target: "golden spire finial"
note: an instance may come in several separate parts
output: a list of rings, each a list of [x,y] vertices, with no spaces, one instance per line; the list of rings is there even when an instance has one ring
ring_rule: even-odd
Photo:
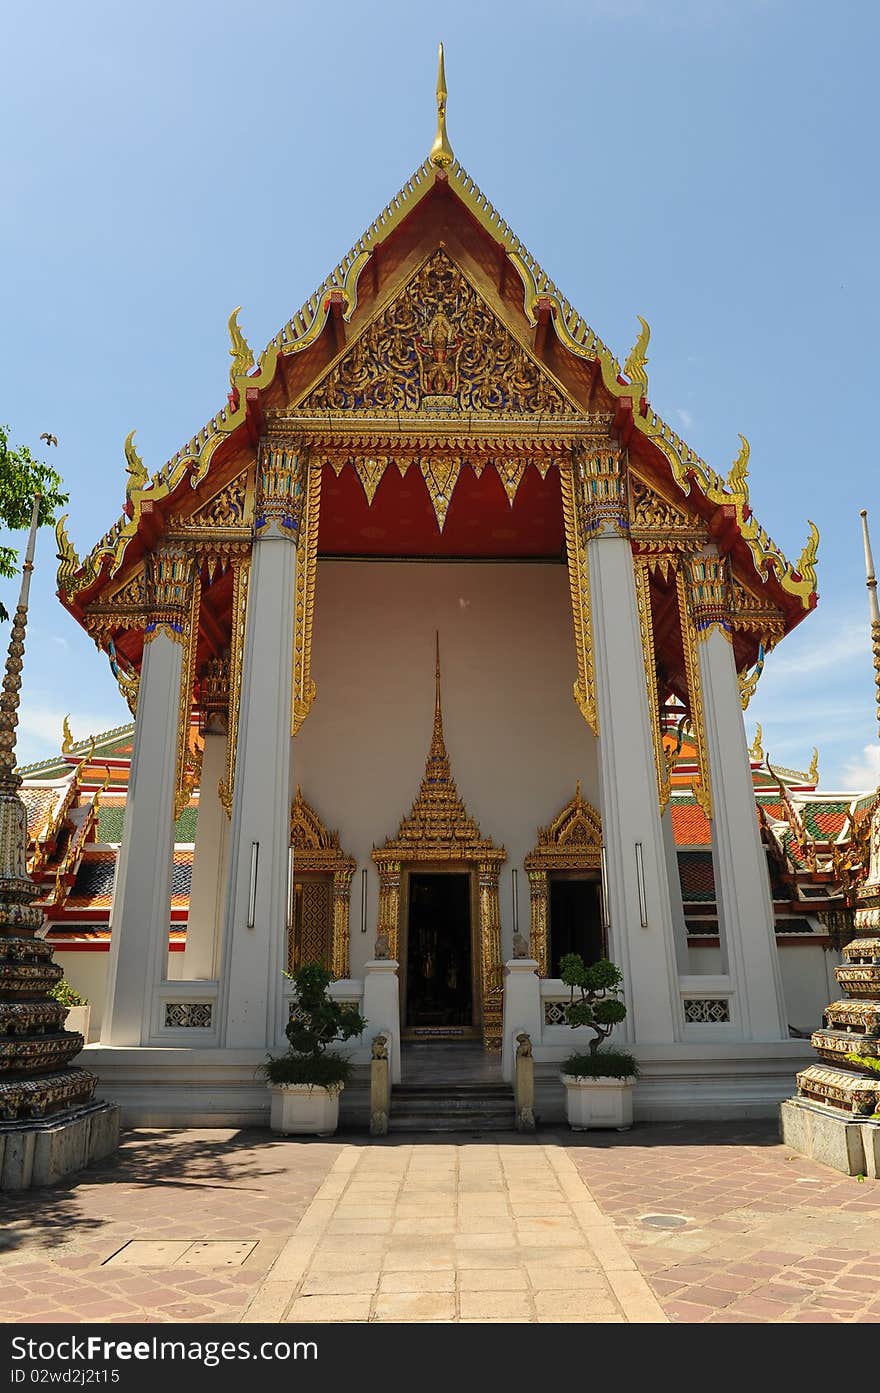
[[[866,584],[869,595],[869,606],[874,669],[877,694],[877,707],[878,729],[880,731],[880,606],[877,594],[877,580],[875,572],[867,521],[867,511],[863,509],[860,513],[862,524],[866,571]]]
[[[435,702],[434,725],[431,754],[445,754],[445,748],[443,732],[441,696],[441,677],[439,643],[439,633],[438,629],[435,633]]]
[[[443,43],[439,45],[438,71],[436,92],[437,108],[437,129],[429,157],[430,163],[439,168],[445,168],[453,164],[454,156],[448,138],[446,128],[446,107],[448,94],[446,85]]]

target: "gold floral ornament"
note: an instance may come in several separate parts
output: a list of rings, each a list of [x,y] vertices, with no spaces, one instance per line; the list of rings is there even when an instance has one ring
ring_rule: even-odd
[[[248,375],[254,367],[254,356],[237,321],[237,317],[241,310],[240,306],[235,308],[229,318],[228,327],[231,344],[229,351],[232,361],[229,374],[230,385],[234,390],[236,386],[236,379]]]
[[[644,318],[638,315],[641,329],[635,343],[632,348],[624,366],[624,373],[634,391],[637,401],[647,397],[648,389],[648,378],[646,369],[648,361],[647,350],[650,338],[650,327]]]

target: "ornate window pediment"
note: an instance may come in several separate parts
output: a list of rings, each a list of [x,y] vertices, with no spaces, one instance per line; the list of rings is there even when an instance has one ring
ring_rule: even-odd
[[[594,871],[600,869],[602,853],[602,829],[600,813],[582,797],[579,780],[574,798],[567,803],[547,827],[539,827],[536,846],[523,862],[529,880],[531,900],[530,949],[532,957],[539,963],[539,975],[546,977],[549,972],[548,912],[549,902],[549,874],[555,871]]]
[[[356,862],[341,849],[338,833],[327,829],[317,813],[303,797],[298,786],[291,809],[290,844],[293,852],[294,896],[288,961],[292,967],[317,959],[323,960],[337,978],[347,978],[349,970],[349,914],[351,881]],[[314,878],[302,887],[297,899],[296,876],[310,875]],[[317,873],[323,880],[314,879]]]

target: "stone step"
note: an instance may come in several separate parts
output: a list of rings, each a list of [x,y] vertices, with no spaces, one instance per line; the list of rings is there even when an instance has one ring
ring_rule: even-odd
[[[511,1086],[504,1084],[456,1083],[451,1085],[399,1085],[392,1091],[390,1131],[468,1132],[514,1130],[514,1101]]]

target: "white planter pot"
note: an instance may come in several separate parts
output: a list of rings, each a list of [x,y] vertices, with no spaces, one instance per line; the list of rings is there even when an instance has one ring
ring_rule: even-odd
[[[87,1045],[89,1039],[90,1005],[87,1003],[82,1005],[68,1008],[67,1015],[65,1019],[64,1030],[71,1032],[77,1032],[81,1033]]]
[[[609,1077],[581,1078],[561,1073],[560,1077],[566,1089],[566,1113],[568,1122],[572,1130],[585,1130],[593,1128],[613,1128],[621,1131],[631,1128],[633,1120],[633,1089],[635,1080]]]
[[[271,1094],[270,1128],[274,1131],[285,1135],[295,1134],[332,1135],[337,1128],[341,1087],[330,1090],[322,1086],[303,1084],[268,1084]]]

